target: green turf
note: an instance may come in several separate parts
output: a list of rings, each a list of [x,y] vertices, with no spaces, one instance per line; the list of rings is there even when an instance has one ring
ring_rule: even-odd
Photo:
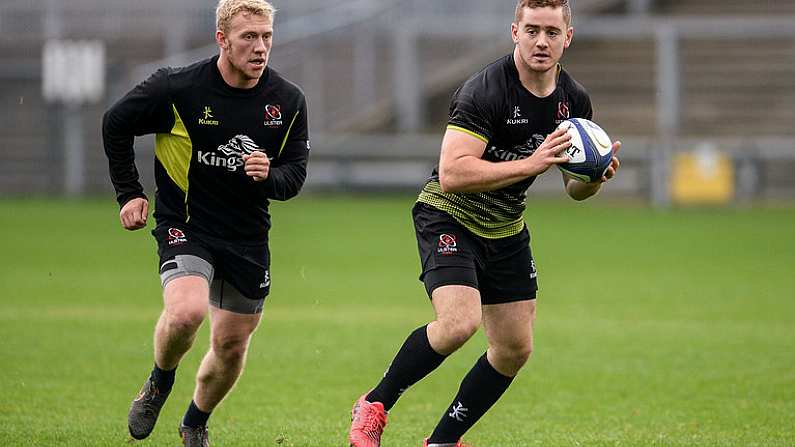
[[[465,437],[474,446],[795,446],[795,208],[707,209],[659,212],[597,200],[590,203],[531,201],[528,214],[541,285],[535,354],[505,396]],[[211,418],[211,435],[219,446],[344,446],[352,400],[375,384],[405,336],[433,315],[417,279],[418,263],[410,216],[411,197],[373,199],[308,196],[272,207],[273,286],[262,325],[255,335],[247,369],[239,384]],[[119,228],[113,201],[0,201],[0,365],[0,446],[125,446],[127,406],[150,369],[153,325],[161,307],[154,242],[148,232],[127,233]],[[453,396],[460,380],[485,347],[480,334],[429,377],[407,393],[391,413],[384,446],[419,446]],[[140,445],[176,445],[176,427],[190,398],[194,371],[208,340],[205,326],[195,347],[180,367],[176,387],[150,440]]]

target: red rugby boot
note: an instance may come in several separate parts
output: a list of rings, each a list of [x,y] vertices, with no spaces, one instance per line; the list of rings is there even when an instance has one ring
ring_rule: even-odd
[[[378,402],[371,403],[365,400],[367,393],[358,399],[352,408],[351,417],[352,421],[349,436],[350,447],[380,447],[380,442],[382,433],[387,422],[387,414],[382,403]]]

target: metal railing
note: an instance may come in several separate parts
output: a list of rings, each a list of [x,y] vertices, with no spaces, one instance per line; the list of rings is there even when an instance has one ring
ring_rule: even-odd
[[[475,71],[480,63],[468,58],[470,54],[495,52],[494,42],[506,41],[514,3],[465,0],[404,0],[386,4],[376,0],[340,0],[320,3],[307,0],[273,1],[279,9],[272,65],[303,87],[309,99],[314,152],[308,188],[349,187],[366,184],[369,190],[383,182],[385,188],[413,188],[425,176],[438,155],[440,133],[428,136],[417,133],[427,117],[429,85],[440,85],[444,90],[460,80],[461,73]],[[610,41],[643,39],[656,41],[656,93],[648,104],[657,120],[655,133],[644,139],[628,140],[623,156],[632,164],[643,165],[642,174],[624,175],[639,181],[625,181],[628,189],[647,195],[663,206],[667,203],[668,168],[673,151],[690,143],[679,135],[682,114],[681,40],[706,37],[718,39],[795,38],[795,17],[662,18],[648,15],[648,0],[631,1],[634,16],[592,17],[585,13],[589,8],[622,3],[614,0],[578,0],[575,4],[577,39]],[[60,17],[63,36],[73,32],[116,39],[144,14],[156,19],[144,21],[138,31],[161,30],[169,24],[166,9],[180,11],[192,34],[211,43],[214,1],[128,2],[37,0],[5,0],[0,7],[0,45],[7,36],[44,38],[41,32]],[[760,161],[759,185],[765,186],[766,167],[773,160],[795,159],[789,139],[766,137],[764,146],[741,139],[717,146],[741,161],[740,152]],[[110,102],[162,65],[181,65],[217,53],[214,43],[136,67],[116,80],[106,97]],[[1,66],[0,74],[37,83],[38,53]],[[395,135],[338,134],[340,129],[356,129],[355,122],[394,122]],[[465,51],[427,53],[428,39],[444,43],[461,39]],[[143,173],[149,165],[151,144],[147,140],[138,148]],[[377,172],[391,162],[392,168],[367,178],[368,182],[353,181],[362,173]],[[25,142],[24,136],[1,137],[0,141]],[[98,148],[96,132],[86,144]],[[35,161],[31,154],[40,148],[30,148],[25,155]],[[49,107],[41,106],[41,114],[49,114]],[[87,114],[87,124],[99,119]],[[102,172],[94,167],[85,172]]]

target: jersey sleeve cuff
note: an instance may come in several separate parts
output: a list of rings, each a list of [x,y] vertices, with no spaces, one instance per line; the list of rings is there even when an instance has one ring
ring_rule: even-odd
[[[117,201],[121,210],[128,202],[136,198],[142,198],[148,201],[148,197],[142,192],[133,192],[117,196]]]
[[[448,124],[447,129],[454,130],[465,133],[474,137],[484,142],[484,143],[488,143],[489,138],[469,129],[456,125],[452,124]]]

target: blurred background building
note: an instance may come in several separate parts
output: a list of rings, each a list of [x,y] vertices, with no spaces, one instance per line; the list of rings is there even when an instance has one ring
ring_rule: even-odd
[[[611,136],[624,142],[622,172],[611,187],[611,194],[642,199],[663,207],[672,202],[709,201],[726,203],[795,198],[795,107],[795,0],[575,0],[575,40],[563,59],[563,66],[591,92],[596,120]],[[302,86],[308,97],[313,148],[307,189],[318,191],[417,191],[437,159],[451,94],[469,75],[513,49],[509,33],[515,0],[484,1],[464,0],[273,0],[278,9],[271,65]],[[215,0],[1,0],[0,5],[0,196],[109,194],[111,190],[101,139],[101,115],[106,108],[161,65],[179,66],[218,53],[213,39]],[[137,140],[137,161],[148,191],[152,192],[153,136]],[[562,194],[558,175],[547,175],[531,189],[531,194]]]

